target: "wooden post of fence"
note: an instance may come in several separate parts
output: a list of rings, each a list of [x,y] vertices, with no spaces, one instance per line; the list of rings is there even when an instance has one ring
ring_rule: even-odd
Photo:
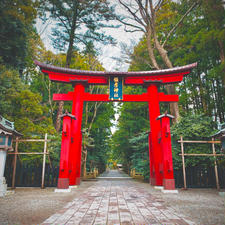
[[[214,142],[214,138],[212,138],[212,148],[214,156],[214,164],[215,172],[216,182],[217,190],[220,190],[219,180],[218,175],[218,171],[216,158],[215,154],[216,156],[215,146]]]
[[[14,155],[13,168],[12,183],[12,188],[15,189],[15,180],[16,170],[17,160],[18,146],[18,137],[16,137],[15,153]]]
[[[44,184],[45,172],[45,166],[46,160],[47,146],[47,133],[45,134],[44,149],[43,160],[42,175],[42,179],[41,188],[43,189],[44,188]]]
[[[184,189],[187,189],[186,180],[186,174],[185,167],[184,152],[183,138],[182,135],[180,141],[181,139],[181,148],[182,158],[183,172],[184,185]]]

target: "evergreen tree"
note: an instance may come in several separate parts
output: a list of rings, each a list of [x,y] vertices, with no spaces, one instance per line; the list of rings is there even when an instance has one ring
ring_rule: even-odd
[[[29,34],[30,30],[33,30],[33,24],[37,14],[37,2],[30,0],[20,0],[22,1],[16,0],[2,0],[0,3],[0,62],[12,67],[19,69],[21,74],[25,66],[25,58],[28,53],[28,46]]]
[[[85,1],[79,0],[47,0],[46,3],[46,10],[50,13],[50,17],[56,21],[57,25],[52,31],[53,46],[60,50],[66,51],[66,67],[70,67],[72,58],[73,51],[79,49],[74,44],[81,43],[88,45],[92,41],[102,42],[107,43],[112,43],[113,41],[112,37],[104,34],[102,28],[107,27],[115,27],[108,24],[109,21],[114,19],[113,8],[108,5],[110,4],[106,1],[90,0]],[[61,101],[59,103],[57,115],[56,130],[59,131],[60,123],[60,117],[62,114],[64,103],[65,102]]]
[[[87,45],[91,39],[98,42],[101,41],[107,43],[112,43],[113,40],[112,37],[105,35],[102,28],[107,27],[114,27],[108,24],[109,21],[114,19],[113,8],[108,5],[110,4],[106,1],[90,0],[85,1],[77,0],[68,0],[64,1],[60,0],[47,0],[46,3],[46,8],[50,13],[50,17],[57,22],[56,27],[52,31],[53,46],[60,50],[66,51],[67,58],[66,59],[66,66],[69,67],[71,63],[72,55],[73,50],[78,48],[74,44],[81,43]]]

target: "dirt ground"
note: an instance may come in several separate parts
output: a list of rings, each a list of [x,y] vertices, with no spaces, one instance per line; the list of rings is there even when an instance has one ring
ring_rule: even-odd
[[[65,204],[73,199],[97,181],[83,181],[81,185],[77,189],[73,189],[71,193],[54,193],[54,188],[48,188],[44,189],[36,188],[16,188],[15,194],[10,195],[0,198],[0,225],[35,225],[39,224],[53,214],[60,210]],[[192,219],[196,224],[203,225],[225,225],[225,197],[221,197],[215,189],[197,189],[179,190],[179,194],[164,194],[159,191],[152,188],[149,184],[136,181],[136,183],[158,197],[161,198],[164,203],[169,205],[175,209],[176,211],[186,215]]]
[[[179,193],[177,194],[165,194],[158,190],[156,190],[151,187],[149,189],[149,184],[136,182],[137,184],[145,187],[150,192],[164,201],[166,205],[170,205],[170,207],[174,208],[177,212],[188,216],[198,225],[225,225],[225,196],[221,197],[216,189],[201,189],[199,188],[183,190],[184,189],[178,189]]]
[[[61,209],[65,204],[73,199],[93,184],[93,181],[86,181],[81,184],[77,189],[72,189],[71,193],[55,193],[54,190],[56,188],[47,188],[43,189],[39,188],[15,188],[15,194],[8,195],[2,198],[0,196],[0,225],[36,225],[42,223],[46,219]]]

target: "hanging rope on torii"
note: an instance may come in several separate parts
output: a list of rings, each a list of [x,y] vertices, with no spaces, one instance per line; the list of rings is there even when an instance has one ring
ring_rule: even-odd
[[[162,186],[167,190],[175,190],[175,185],[173,172],[172,153],[170,130],[170,123],[171,115],[165,114],[160,116],[160,102],[179,102],[179,95],[168,95],[158,91],[158,86],[174,83],[178,83],[182,81],[184,76],[189,74],[193,68],[197,66],[197,62],[186,66],[169,69],[151,71],[129,72],[114,72],[92,71],[87,71],[57,67],[39,62],[35,60],[35,64],[38,65],[43,73],[48,74],[50,80],[56,82],[69,83],[74,87],[74,91],[63,94],[53,94],[53,100],[58,101],[72,101],[72,114],[67,113],[63,115],[63,122],[62,139],[60,163],[60,168],[58,182],[58,188],[67,189],[71,186],[80,185],[81,165],[81,150],[82,136],[81,129],[82,121],[83,103],[86,101],[99,101],[108,102],[112,101],[127,102],[148,102],[149,107],[150,127],[151,131],[149,135],[150,178],[151,185],[158,186]],[[138,95],[129,95],[123,94],[123,86],[131,85],[135,86],[140,85],[146,88],[148,92]],[[89,85],[109,85],[109,94],[90,94],[84,90]]]

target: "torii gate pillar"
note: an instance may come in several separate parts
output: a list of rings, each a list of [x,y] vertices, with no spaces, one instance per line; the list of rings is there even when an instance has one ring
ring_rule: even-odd
[[[72,121],[72,133],[71,137],[70,156],[70,168],[69,185],[71,186],[78,185],[80,184],[81,166],[81,151],[82,135],[81,131],[82,121],[83,106],[85,89],[84,83],[80,82],[78,82],[73,84],[74,86],[73,98],[72,113],[76,118],[77,119]]]
[[[160,82],[149,82],[148,86],[147,87],[147,91],[149,98],[149,111],[150,125],[151,131],[149,135],[149,143],[150,171],[150,181],[151,185],[158,186],[162,186],[163,184],[163,174],[162,153],[162,149],[160,144],[158,141],[158,136],[161,130],[160,121],[157,120],[157,118],[160,114],[159,96],[158,91],[158,86]]]

